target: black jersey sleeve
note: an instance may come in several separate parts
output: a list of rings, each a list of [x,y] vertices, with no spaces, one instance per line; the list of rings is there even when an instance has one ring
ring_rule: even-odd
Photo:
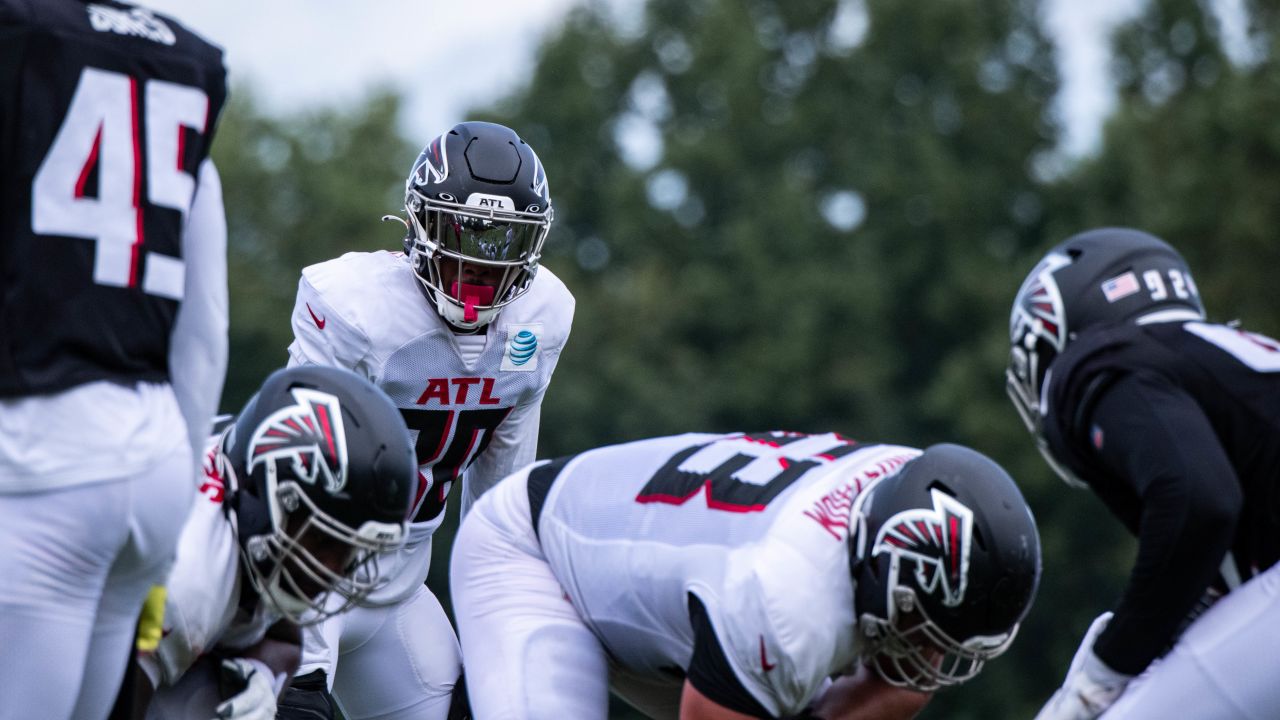
[[[770,718],[774,717],[749,693],[737,678],[719,642],[704,606],[696,596],[690,594],[688,600],[690,618],[694,636],[694,649],[687,675],[688,681],[704,696],[730,710],[760,718]]]
[[[1171,644],[1185,619],[1211,584],[1231,543],[1243,500],[1233,467],[1203,411],[1191,396],[1165,378],[1136,372],[1114,381],[1094,403],[1087,432],[1075,436],[1106,472],[1107,479],[1090,478],[1091,482],[1125,482],[1138,501],[1138,558],[1112,620],[1095,644],[1095,653],[1115,671],[1138,674]]]

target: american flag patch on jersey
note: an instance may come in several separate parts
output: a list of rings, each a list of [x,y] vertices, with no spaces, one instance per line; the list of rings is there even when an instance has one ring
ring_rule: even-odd
[[[1113,303],[1123,298],[1138,292],[1140,288],[1137,278],[1131,270],[1102,283],[1101,288],[1107,301]]]

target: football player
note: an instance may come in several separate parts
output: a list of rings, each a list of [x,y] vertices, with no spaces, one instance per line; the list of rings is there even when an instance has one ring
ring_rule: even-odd
[[[1148,233],[1126,228],[1101,228],[1073,236],[1050,250],[1025,280],[1015,300],[1010,323],[1012,351],[1007,376],[1009,394],[1051,467],[1071,485],[1091,488],[1138,540],[1137,559],[1120,602],[1090,626],[1062,685],[1040,712],[1041,720],[1154,717],[1201,718],[1280,718],[1280,689],[1273,649],[1280,645],[1280,434],[1280,343],[1239,327],[1208,322],[1191,271],[1177,250]]]
[[[415,438],[419,471],[415,510],[405,551],[384,561],[397,567],[394,582],[370,596],[361,607],[306,630],[303,668],[281,707],[284,718],[332,717],[331,689],[348,719],[444,718],[461,665],[456,638],[439,602],[424,585],[431,557],[431,535],[440,524],[451,485],[462,481],[462,509],[503,476],[535,459],[541,402],[570,329],[574,307],[572,294],[539,260],[553,217],[544,168],[532,148],[507,126],[465,121],[431,141],[414,163],[406,183],[404,252],[350,253],[303,270],[292,321],[295,338],[289,349],[290,365],[329,365],[349,368],[373,381],[393,399]]]
[[[384,581],[378,557],[402,544],[416,484],[416,461],[399,413],[382,392],[352,372],[334,368],[309,367],[280,370],[271,375],[232,425],[213,440],[204,464],[204,481],[182,532],[175,565],[166,585],[163,625],[157,648],[138,657],[150,687],[159,688],[146,713],[152,720],[207,720],[212,717],[269,720],[275,717],[277,695],[301,658],[299,624],[318,621],[357,603]]]
[[[611,690],[651,717],[696,720],[797,717],[831,720],[848,717],[905,718],[914,716],[936,688],[967,681],[1009,646],[1033,598],[1040,575],[1039,543],[1034,519],[1011,478],[997,464],[971,449],[943,444],[921,450],[897,445],[859,444],[837,434],[769,433],[723,435],[689,434],[617,445],[531,466],[509,477],[479,500],[462,525],[453,549],[450,580],[475,718],[604,720]]]
[[[128,661],[137,613],[151,585],[164,581],[194,489],[199,457],[220,395],[227,356],[226,237],[220,182],[208,155],[226,92],[222,51],[168,17],[111,0],[0,0],[0,397],[0,680],[0,718],[105,718]]]

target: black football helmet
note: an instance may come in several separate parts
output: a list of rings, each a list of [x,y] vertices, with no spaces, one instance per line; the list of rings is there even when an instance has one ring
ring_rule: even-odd
[[[1140,322],[1177,318],[1202,319],[1205,312],[1188,264],[1176,250],[1157,237],[1141,231],[1124,228],[1101,228],[1074,235],[1050,250],[1025,279],[1014,301],[1010,318],[1011,357],[1006,374],[1008,394],[1030,431],[1040,437],[1046,373],[1054,359],[1083,331],[1096,326],[1136,320]]]
[[[942,444],[931,446],[894,475],[885,478],[860,495],[851,516],[850,557],[855,589],[855,613],[871,664],[888,683],[923,691],[962,682],[978,674],[984,663],[1008,649],[1035,596],[1041,572],[1041,556],[1036,522],[1013,480],[998,464],[980,453],[958,445]]]
[[[274,371],[219,440],[214,458],[228,488],[227,511],[236,528],[246,574],[261,596],[286,618],[307,625],[347,609],[385,582],[377,566],[378,554],[397,550],[404,542],[406,523],[417,486],[417,466],[407,430],[395,405],[371,383],[346,369],[315,366],[302,366]],[[329,602],[331,594],[343,598],[343,603]]]
[[[511,129],[494,123],[462,122],[431,142],[416,159],[406,183],[405,200],[408,230],[404,245],[416,275],[441,316],[451,324],[462,329],[476,329],[492,321],[500,310],[529,289],[536,273],[542,249],[554,216],[545,172],[536,152]],[[471,285],[462,281],[462,263],[501,269],[500,279],[495,286]],[[445,286],[441,271],[443,263],[456,263],[456,280]]]

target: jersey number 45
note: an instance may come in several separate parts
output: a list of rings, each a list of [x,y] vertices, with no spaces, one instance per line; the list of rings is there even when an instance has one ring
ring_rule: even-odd
[[[130,75],[90,67],[84,68],[64,119],[36,174],[32,187],[32,229],[35,234],[89,239],[97,242],[93,274],[95,284],[119,287],[139,287],[146,293],[180,301],[184,288],[184,266],[180,257],[158,253],[147,253],[145,277],[138,278],[139,257],[144,240],[143,187],[145,183],[147,204],[181,211],[184,218],[190,209],[196,185],[194,173],[183,167],[187,133],[204,134],[208,120],[210,100],[201,89],[154,79],[141,83]],[[96,177],[96,192],[90,190]]]

